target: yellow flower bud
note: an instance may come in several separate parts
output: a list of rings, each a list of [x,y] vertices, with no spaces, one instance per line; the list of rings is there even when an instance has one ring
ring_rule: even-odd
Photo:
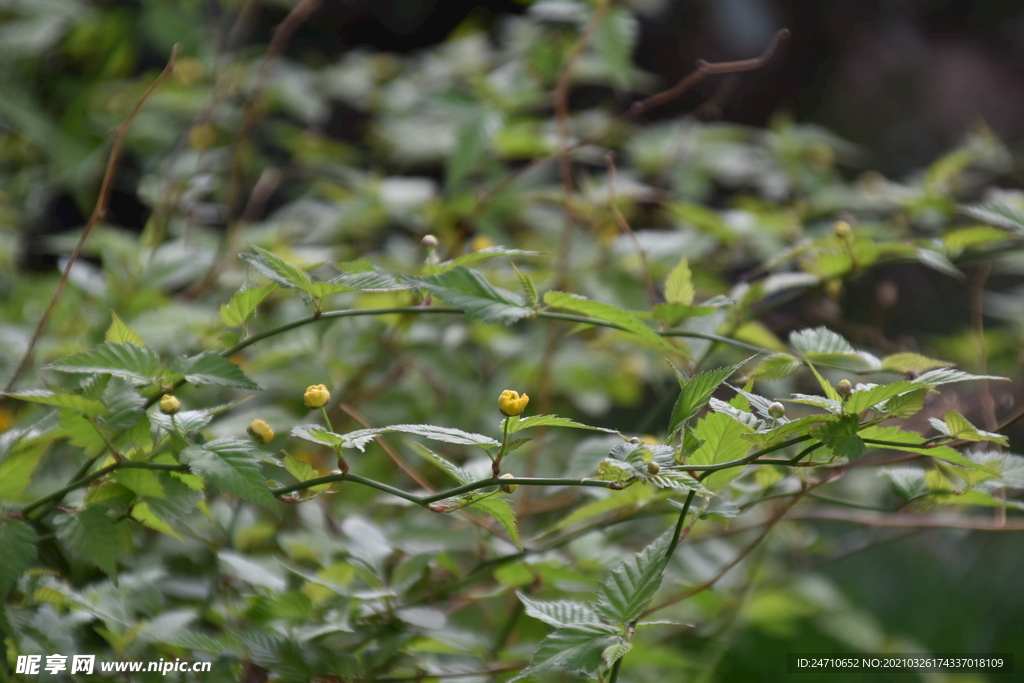
[[[521,397],[516,391],[506,390],[500,394],[498,401],[499,408],[504,415],[509,416],[516,416],[523,412],[529,401],[529,396],[524,393]]]
[[[500,487],[503,491],[507,493],[511,493],[518,488],[518,484],[501,484]],[[510,473],[505,473],[499,478],[514,478],[514,475]]]
[[[248,434],[256,441],[264,444],[268,443],[274,438],[275,434],[267,422],[261,419],[255,419],[250,424],[247,429]]]
[[[494,242],[486,236],[482,235],[477,235],[472,240],[470,246],[471,250],[474,252],[480,251],[494,246]]]
[[[159,410],[166,415],[173,415],[179,412],[181,405],[179,400],[175,397],[166,393],[159,401]]]
[[[312,385],[308,387],[303,396],[305,404],[308,408],[313,409],[320,408],[326,405],[330,400],[330,393],[324,385]]]
[[[847,221],[839,220],[834,227],[834,232],[836,236],[844,240],[849,238],[852,234],[852,227]]]

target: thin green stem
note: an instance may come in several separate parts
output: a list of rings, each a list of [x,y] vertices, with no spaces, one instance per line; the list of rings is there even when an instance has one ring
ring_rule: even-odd
[[[187,465],[128,461],[124,460],[115,463],[89,474],[76,479],[66,486],[26,506],[21,512],[26,515],[49,502],[60,499],[69,492],[87,485],[93,481],[119,469],[143,469],[182,472],[188,472]]]

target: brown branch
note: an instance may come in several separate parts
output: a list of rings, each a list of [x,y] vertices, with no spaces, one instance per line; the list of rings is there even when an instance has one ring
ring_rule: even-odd
[[[139,99],[123,121],[115,130],[115,136],[95,207],[74,250],[71,255],[58,282],[57,287],[38,322],[24,354],[4,389],[4,393],[9,393],[30,362],[34,348],[44,331],[49,318],[62,293],[72,268],[80,257],[86,242],[96,224],[105,216],[113,186],[114,177],[119,161],[123,142],[131,123],[149,97],[164,80],[173,72],[179,47],[175,44],[165,68]]]
[[[633,104],[628,111],[621,114],[597,134],[580,140],[536,158],[505,177],[480,197],[472,210],[463,221],[469,223],[477,216],[506,188],[527,173],[542,164],[580,148],[589,145],[606,136],[618,125],[631,121],[647,111],[679,97],[710,74],[733,73],[761,68],[773,58],[782,42],[790,37],[790,30],[781,28],[773,37],[763,54],[759,58],[729,62],[714,63],[698,60],[696,70],[678,82],[672,87]]]
[[[789,519],[818,519],[850,522],[867,526],[913,528],[954,528],[987,531],[1024,531],[1024,519],[1018,518],[1004,522],[984,517],[957,517],[942,515],[895,513],[882,513],[825,506],[819,506],[805,510],[795,511],[789,515]]]
[[[643,279],[648,298],[652,307],[658,303],[657,296],[652,279],[646,253],[625,217],[617,206],[615,189],[616,169],[613,153],[608,153],[605,157],[605,162],[609,172],[608,181],[608,200],[609,208],[620,229],[629,236],[637,251],[641,262]]]

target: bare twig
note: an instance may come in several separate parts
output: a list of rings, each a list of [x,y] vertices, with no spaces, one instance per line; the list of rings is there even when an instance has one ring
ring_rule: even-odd
[[[843,521],[869,526],[915,528],[952,528],[991,531],[1024,531],[1024,519],[1014,519],[1003,522],[985,517],[959,517],[925,514],[889,513],[878,513],[839,507],[820,506],[809,509],[795,511],[789,514],[789,519],[817,519]]]
[[[4,389],[4,393],[9,393],[30,362],[34,349],[44,331],[49,318],[62,293],[72,268],[80,257],[86,242],[96,224],[105,216],[110,197],[124,139],[131,123],[146,101],[156,89],[174,70],[179,45],[175,45],[164,69],[144,93],[115,131],[114,141],[101,185],[97,202],[80,238],[63,271],[53,295],[38,322],[24,354]]]

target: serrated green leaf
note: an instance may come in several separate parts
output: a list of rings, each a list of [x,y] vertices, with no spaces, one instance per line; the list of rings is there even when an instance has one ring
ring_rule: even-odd
[[[624,640],[616,628],[602,624],[574,624],[559,628],[544,639],[540,644],[529,665],[511,681],[521,680],[554,668],[562,668],[570,672],[594,673],[601,664],[604,650]]]
[[[693,431],[694,436],[704,443],[688,458],[687,463],[693,465],[713,465],[740,459],[746,455],[750,447],[749,442],[743,439],[743,435],[752,432],[750,428],[721,413],[711,413],[699,421]],[[743,467],[736,467],[716,472],[702,481],[710,491],[718,492],[743,472]]]
[[[989,467],[981,465],[970,460],[948,446],[929,446],[924,440],[921,435],[915,432],[902,432],[898,426],[876,426],[861,428],[860,435],[870,448],[886,450],[894,450],[917,453],[936,458],[955,465],[968,468],[990,470]],[[870,443],[873,441],[885,441],[885,445]]]
[[[550,531],[556,531],[604,514],[621,510],[630,512],[638,510],[653,499],[655,495],[654,490],[649,486],[637,484],[618,491],[612,491],[608,497],[592,501],[581,506],[567,516],[562,518]]]
[[[903,498],[908,499],[918,497],[927,493],[929,489],[925,479],[925,471],[919,468],[907,467],[881,469],[881,473],[889,477],[894,486]]]
[[[374,292],[397,291],[412,289],[411,285],[399,282],[396,278],[370,264],[370,269],[358,272],[344,272],[328,280],[328,284],[345,286],[349,291],[363,291]],[[340,269],[344,270],[346,264],[336,264]]]
[[[517,522],[514,510],[508,498],[503,495],[493,495],[474,501],[472,507],[482,510],[488,514],[501,524],[517,547],[522,548],[517,526]]]
[[[960,213],[971,217],[989,224],[1009,229],[1019,235],[1024,235],[1024,208],[1005,202],[992,201],[984,203],[969,205],[964,205],[957,207]]]
[[[363,452],[367,444],[383,433],[396,432],[412,434],[439,441],[463,445],[489,446],[493,447],[500,446],[500,442],[490,437],[457,429],[430,425],[394,425],[385,427],[359,430],[342,435],[338,435],[318,427],[302,425],[293,428],[292,435],[326,445],[340,445],[346,448],[355,448]]]
[[[53,406],[70,410],[89,417],[96,417],[106,413],[107,409],[102,402],[71,394],[60,394],[44,390],[29,390],[16,393],[5,394],[10,397],[29,402]]]
[[[655,332],[637,317],[618,307],[598,301],[594,301],[578,295],[559,291],[548,291],[544,297],[544,301],[548,306],[575,311],[599,320],[611,323],[626,331],[637,335],[651,343],[676,353],[686,353],[680,349],[674,346]]]
[[[122,320],[115,311],[111,310],[112,322],[105,335],[105,341],[115,343],[130,343],[140,347],[146,346],[144,342],[140,336],[126,324]]]
[[[923,247],[919,247],[916,251],[918,261],[922,264],[937,271],[958,279],[965,279],[964,275],[949,259],[945,254],[935,250]]]
[[[286,470],[299,482],[303,482],[312,480],[321,476],[311,465],[290,455],[286,455],[283,463]],[[321,484],[310,488],[310,492],[317,492],[327,490],[332,484]]]
[[[572,624],[589,623],[599,623],[598,615],[588,606],[582,603],[567,600],[547,601],[536,601],[517,591],[516,594],[522,603],[526,614],[557,628]]]
[[[999,499],[987,492],[977,489],[956,493],[941,493],[934,495],[929,498],[932,502],[950,505],[967,505],[1000,508],[1009,508],[1019,510],[1024,509],[1024,504],[1018,501]]]
[[[670,328],[674,327],[691,318],[707,316],[716,312],[719,308],[718,306],[702,305],[690,305],[679,302],[669,302],[655,305],[651,311],[652,317]]]
[[[62,431],[71,444],[87,451],[94,451],[98,449],[105,448],[106,444],[93,423],[87,418],[77,413],[66,410],[60,410],[60,423]]]
[[[141,501],[133,506],[131,510],[131,517],[149,528],[174,538],[184,544],[184,541],[172,526],[158,516],[150,509],[148,501]]]
[[[847,398],[843,406],[847,412],[853,414],[858,414],[886,400],[917,388],[921,388],[920,384],[912,382],[898,382],[889,384],[871,387],[864,390],[854,390]]]
[[[949,256],[955,258],[962,254],[967,248],[979,245],[990,245],[994,243],[1006,242],[1015,238],[1004,229],[987,226],[972,226],[947,232],[942,238]]]
[[[683,257],[670,273],[667,279],[665,287],[665,297],[668,302],[677,302],[686,305],[692,305],[695,293],[692,282],[692,278],[687,258]]]
[[[152,423],[167,431],[172,431],[176,425],[178,431],[185,433],[203,428],[212,421],[213,415],[210,410],[195,410],[181,411],[173,416],[173,422],[171,416],[155,410],[149,416]]]
[[[135,468],[124,468],[112,473],[111,477],[114,481],[135,493],[137,496],[151,498],[166,498],[166,493],[156,472],[151,470]]]
[[[856,415],[849,415],[832,422],[826,423],[812,430],[811,435],[826,445],[835,455],[853,460],[861,456],[866,450],[865,443],[858,434],[859,421]]]
[[[521,271],[514,263],[511,263],[512,267],[516,273],[526,298],[526,305],[534,309],[539,303],[538,294],[534,284],[529,276]]]
[[[942,367],[949,367],[954,364],[948,362],[929,358],[915,353],[906,352],[889,355],[882,359],[881,364],[881,369],[904,374],[912,372],[922,372]]]
[[[229,437],[215,440],[200,446],[191,446],[181,451],[179,459],[188,465],[193,472],[222,490],[233,494],[243,499],[263,506],[276,512],[276,502],[261,474],[260,461],[262,455],[251,443]]]
[[[916,382],[933,386],[964,381],[979,380],[987,380],[1008,381],[1008,378],[1004,377],[987,375],[974,375],[952,368],[938,368],[940,369],[931,370],[922,374],[916,378]]]
[[[4,600],[24,571],[29,568],[36,559],[37,551],[36,545],[37,539],[37,534],[29,525],[20,520],[0,520],[0,556],[3,560],[0,564],[0,601]]]
[[[754,375],[761,381],[776,381],[782,379],[791,375],[801,367],[801,362],[796,358],[788,354],[782,353],[776,353],[769,356],[760,362],[754,371]]]
[[[116,574],[117,539],[118,533],[112,518],[108,515],[105,507],[89,507],[75,513],[57,515],[53,520],[57,537],[73,555],[99,568],[113,578]]]
[[[535,415],[509,423],[508,433],[512,434],[525,429],[547,426],[561,427],[599,431],[615,434],[619,432],[614,430],[582,424],[567,418],[554,415]]]
[[[826,397],[831,400],[841,402],[842,398],[838,392],[817,370],[812,363],[808,362],[808,368],[814,376]]]
[[[103,394],[102,400],[108,409],[108,413],[99,419],[100,425],[109,432],[118,433],[127,430],[144,418],[145,400],[132,386],[129,382],[121,378],[114,377],[108,384]]]
[[[1008,438],[1004,435],[985,431],[977,428],[966,419],[963,415],[956,411],[948,411],[943,417],[943,421],[948,428],[948,435],[956,439],[978,442],[982,441],[993,442],[1003,446],[1009,446]]]
[[[698,414],[701,408],[709,402],[714,392],[730,376],[744,364],[740,363],[735,365],[722,367],[701,373],[689,379],[676,370],[676,376],[681,388],[681,392],[673,409],[669,424],[669,435],[673,434],[683,427],[685,423]]]
[[[406,276],[407,281],[425,289],[450,305],[461,310],[469,317],[491,323],[502,323],[508,325],[529,316],[533,315],[534,311],[525,305],[523,298],[518,294],[492,285],[477,271],[462,266],[458,266],[446,272],[433,275],[418,277]]]
[[[856,352],[850,343],[840,335],[824,327],[818,327],[793,332],[790,336],[790,344],[806,355],[812,354],[817,356],[830,355],[839,355],[843,356],[854,355]]]
[[[261,387],[245,375],[239,367],[212,351],[206,351],[195,356],[189,357],[180,357],[171,363],[170,369],[172,373],[181,375],[189,382],[199,385],[212,385],[251,390],[261,390]]]
[[[254,245],[249,246],[257,253],[242,253],[238,256],[267,278],[285,287],[302,289],[311,282],[309,275],[302,269],[289,263],[271,252]]]
[[[597,590],[596,600],[593,604],[594,612],[605,621],[614,624],[627,624],[638,618],[650,603],[661,584],[664,569],[668,560],[666,553],[675,532],[674,528],[662,535],[642,551],[631,556],[610,572]]]
[[[272,292],[278,287],[277,283],[243,289],[234,293],[229,303],[220,306],[220,316],[223,323],[229,327],[238,327],[244,324],[255,312],[259,304]]]
[[[605,649],[602,655],[602,659],[606,667],[611,667],[615,662],[623,657],[633,649],[633,643],[626,641],[612,645]]]
[[[413,442],[413,445],[417,451],[421,453],[425,458],[450,475],[461,484],[467,484],[475,481],[475,477],[469,472],[455,465],[449,461],[421,444]]]
[[[489,259],[502,256],[536,256],[541,255],[541,252],[514,249],[510,249],[503,246],[490,246],[467,254],[461,255],[451,260],[440,263],[435,267],[440,271],[448,270],[457,266],[463,266],[483,260]],[[536,301],[536,292],[534,292],[535,298]]]
[[[885,402],[883,409],[886,413],[892,417],[899,418],[906,418],[912,416],[923,409],[928,392],[928,387],[924,387],[891,398]]]
[[[140,382],[148,382],[160,372],[160,363],[156,352],[148,348],[141,348],[133,344],[113,343],[105,343],[91,349],[67,357],[46,366],[46,368],[68,373],[104,373]]]

